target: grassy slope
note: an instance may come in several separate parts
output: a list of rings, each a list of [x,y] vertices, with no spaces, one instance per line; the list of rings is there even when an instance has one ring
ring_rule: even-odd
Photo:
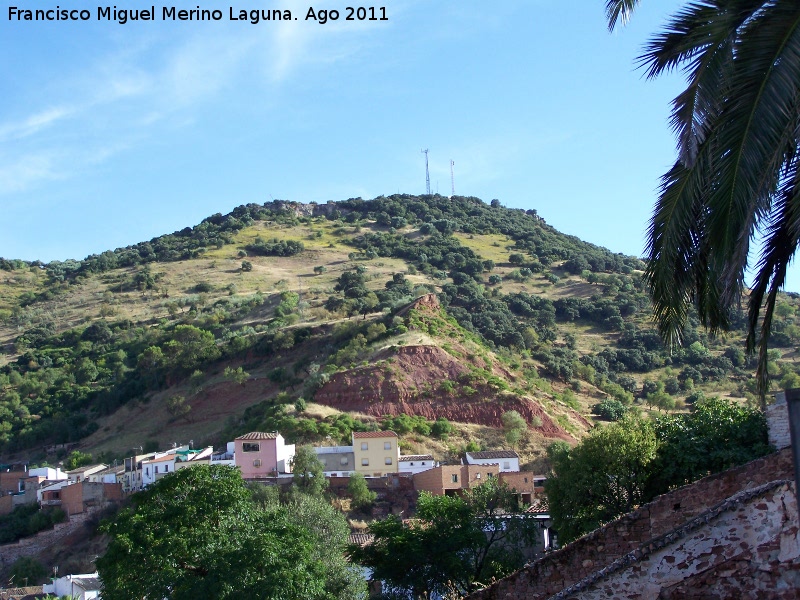
[[[133,290],[113,291],[130,278],[136,269],[119,269],[90,277],[53,300],[23,308],[24,326],[0,325],[0,364],[16,359],[12,341],[23,330],[45,321],[54,321],[58,331],[84,325],[101,318],[126,319],[149,326],[164,319],[181,318],[181,314],[172,317],[167,307],[179,300],[200,302],[210,306],[219,299],[260,293],[270,299],[259,312],[249,314],[241,323],[257,324],[270,317],[281,291],[298,291],[309,307],[302,311],[298,325],[316,326],[342,319],[321,308],[341,272],[354,266],[347,256],[354,250],[347,240],[374,227],[337,227],[331,222],[319,218],[311,225],[287,226],[259,222],[236,233],[236,244],[208,250],[198,259],[150,265],[153,273],[160,275],[158,289],[142,293]],[[202,392],[192,395],[185,382],[129,404],[113,414],[99,419],[100,429],[83,444],[88,451],[123,452],[150,439],[161,443],[213,440],[227,420],[237,418],[246,407],[275,395],[279,390],[265,378],[267,372],[277,366],[288,366],[303,358],[302,353],[319,350],[299,348],[266,364],[245,364],[251,379],[241,387],[223,378],[224,363],[207,373]],[[562,278],[555,286],[538,273],[523,283],[503,281],[502,292],[524,291],[554,299],[568,296],[589,297],[601,289],[551,266],[554,273]],[[503,235],[455,234],[461,243],[497,265],[493,272],[502,276],[514,269],[507,261],[513,241]],[[302,241],[307,249],[297,257],[248,257],[254,270],[242,273],[239,250],[257,238]],[[0,279],[0,309],[10,309],[24,292],[42,292],[46,276],[36,267],[27,272],[17,271]],[[442,456],[460,440],[478,437],[488,448],[503,445],[496,430],[474,425],[463,425],[449,445],[411,436],[405,442],[408,451],[431,450]],[[559,334],[572,333],[578,338],[578,354],[595,352],[612,343],[616,335],[576,323],[558,323]],[[381,258],[357,263],[367,267],[368,287],[378,289],[396,272],[406,272],[408,265],[400,259]],[[566,414],[557,394],[565,387],[558,381],[539,380],[530,394],[551,414]],[[190,419],[171,420],[164,406],[166,398],[184,394],[193,406]],[[582,413],[588,415],[591,405],[605,395],[591,385],[584,385],[577,395]],[[411,331],[402,338],[384,343],[443,344],[443,340]],[[521,445],[531,460],[540,455],[547,440],[532,434]],[[417,273],[408,277],[413,284],[442,284]],[[734,387],[723,382],[711,386],[713,392],[727,393]],[[193,288],[204,281],[214,290],[200,295]],[[321,414],[332,409],[311,405],[310,414]],[[579,437],[584,429],[571,422],[572,433]],[[312,269],[319,265],[328,269],[323,275],[315,275]],[[786,353],[785,359],[797,362],[797,353]],[[517,365],[513,375],[518,376],[525,365]]]

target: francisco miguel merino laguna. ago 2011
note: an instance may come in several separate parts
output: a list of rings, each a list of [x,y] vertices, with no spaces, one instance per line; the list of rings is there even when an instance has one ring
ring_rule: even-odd
[[[97,21],[112,21],[122,24],[139,21],[221,21],[225,15],[221,9],[201,9],[199,5],[194,9],[179,9],[174,6],[162,6],[158,12],[154,6],[142,9],[119,9],[115,6],[98,6],[95,13],[87,9],[71,9],[58,6],[48,9],[26,9],[13,6],[8,7],[8,21],[90,21],[94,15]],[[351,21],[388,21],[386,7],[347,7],[342,11],[309,7],[305,14],[304,21],[313,21],[319,24],[340,20]],[[254,24],[265,21],[285,21],[300,20],[288,9],[241,9],[230,6],[228,10],[228,20],[248,22]]]

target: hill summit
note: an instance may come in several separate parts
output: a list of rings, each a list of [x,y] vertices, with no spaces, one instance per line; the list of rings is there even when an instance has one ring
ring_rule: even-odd
[[[641,278],[642,262],[555,231],[533,210],[524,211],[465,197],[395,195],[316,204],[281,201],[239,206],[227,215],[212,215],[197,226],[82,259],[42,263],[0,258],[0,446],[3,462],[22,456],[52,463],[76,447],[108,461],[128,455],[131,449],[183,442],[221,444],[244,432],[278,430],[295,443],[335,443],[348,439],[352,431],[393,428],[406,449],[450,457],[467,447],[490,449],[514,443],[527,460],[537,461],[552,441],[579,439],[597,420],[618,418],[623,412],[684,410],[705,393],[753,399],[752,364],[742,351],[741,330],[724,339],[710,339],[695,320],[686,329],[687,347],[669,354],[651,325],[649,301]],[[796,297],[783,296],[776,314],[772,374],[782,385],[797,380],[794,346],[799,340]],[[508,433],[521,422],[521,435]]]

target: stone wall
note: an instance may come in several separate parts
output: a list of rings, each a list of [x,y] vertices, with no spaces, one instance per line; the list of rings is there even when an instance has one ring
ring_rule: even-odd
[[[787,404],[784,392],[780,392],[775,395],[775,401],[771,404],[767,405],[765,413],[768,424],[769,434],[769,443],[777,449],[781,449],[789,447],[791,443],[790,434],[790,429]]]
[[[24,538],[15,543],[0,545],[0,569],[7,567],[23,556],[34,556],[51,547],[81,528],[97,509],[93,509],[84,513],[70,517],[67,522],[56,524],[53,529],[40,532],[33,536]]]
[[[704,479],[659,497],[649,504],[587,535],[534,563],[530,566],[469,597],[477,600],[569,598],[560,594],[565,590],[606,572],[618,561],[634,556],[656,540],[672,535],[678,530],[695,519],[709,515],[738,494],[761,490],[760,486],[774,487],[794,477],[790,449],[785,449],[742,466]],[[796,571],[800,565],[787,554],[782,564],[786,571]],[[795,497],[783,490],[784,498]],[[638,598],[658,596],[633,595]],[[779,514],[789,514],[787,508]],[[796,524],[795,520],[794,538],[796,543]],[[741,543],[750,544],[741,537]],[[754,547],[748,551],[759,551]]]

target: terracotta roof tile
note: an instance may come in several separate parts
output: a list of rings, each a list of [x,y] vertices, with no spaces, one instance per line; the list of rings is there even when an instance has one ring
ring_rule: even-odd
[[[549,514],[549,504],[547,500],[543,498],[533,499],[531,506],[526,509],[525,512],[531,514]]]
[[[434,459],[432,455],[404,455],[406,456],[401,455],[399,459],[400,462],[415,461],[421,461],[428,460],[433,461]]]
[[[511,450],[501,450],[497,451],[492,451],[470,452],[466,454],[473,459],[494,459],[519,458],[518,454]]]
[[[172,454],[170,455],[166,455],[161,457],[148,460],[145,460],[142,462],[153,463],[171,461],[175,460],[176,456],[176,455]]]
[[[356,439],[374,438],[393,437],[398,437],[396,433],[392,431],[369,431],[367,432],[353,432],[353,438]]]
[[[251,432],[238,437],[234,439],[239,440],[255,440],[276,439],[279,434],[276,432],[267,433],[265,432]]]
[[[363,547],[372,543],[374,539],[374,535],[369,533],[351,533],[349,536],[349,540],[351,544],[356,544]]]

